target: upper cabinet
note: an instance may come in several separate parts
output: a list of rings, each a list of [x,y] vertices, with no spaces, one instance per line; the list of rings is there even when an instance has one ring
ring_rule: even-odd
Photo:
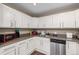
[[[15,18],[13,21],[15,22],[14,26],[16,27],[14,28],[22,28],[22,13],[19,12],[15,10],[14,12]]]
[[[38,19],[34,17],[30,19],[29,22],[29,28],[38,28]]]
[[[52,16],[53,15],[49,16],[40,17],[38,21],[38,27],[41,28],[51,28],[52,26]]]
[[[70,12],[61,13],[53,15],[48,16],[40,17],[38,22],[39,24],[39,28],[75,28],[79,26],[78,23],[79,25],[78,14],[79,14],[76,10],[76,18],[75,16],[75,12],[74,11],[70,11]]]
[[[53,18],[51,14],[50,16],[46,16],[44,17],[45,23],[45,28],[52,28],[52,20]]]
[[[9,28],[28,28],[29,23],[28,25],[29,21],[27,20],[31,19],[31,17],[21,12],[7,6],[3,4],[0,4],[0,27]]]
[[[60,14],[60,17],[62,17],[61,22],[62,20],[62,28],[75,28],[75,14],[72,10],[71,12],[67,12]]]
[[[22,21],[22,26],[20,27],[24,28],[28,28],[28,24],[29,18],[26,18],[28,17],[24,14],[22,14],[22,19],[21,23]]]
[[[12,25],[11,20],[15,19],[14,18],[14,15],[12,13],[11,8],[8,7],[4,5],[0,4],[0,27],[11,27]]]
[[[76,28],[79,28],[79,9],[74,11],[75,13],[75,15],[76,19],[75,17],[76,21]]]
[[[78,21],[79,17],[79,9],[74,11],[66,12],[52,15],[41,17],[35,18],[37,17],[31,17],[21,12],[7,6],[3,4],[0,4],[0,27],[7,28],[79,28],[79,19]]]
[[[54,14],[56,15],[53,15],[52,19],[53,17],[52,21],[53,19],[52,24],[52,28],[61,28],[61,19],[60,19],[58,14]]]
[[[76,41],[66,41],[66,55],[77,55],[79,52],[78,50],[79,48],[78,49],[79,45]]]
[[[40,17],[38,21],[38,28],[46,28],[46,22],[45,17]]]

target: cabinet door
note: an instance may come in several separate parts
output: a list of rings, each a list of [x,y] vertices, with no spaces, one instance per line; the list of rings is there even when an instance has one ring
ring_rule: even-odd
[[[49,16],[45,16],[45,23],[46,27],[44,28],[52,28],[53,20],[53,16],[51,15]]]
[[[34,27],[31,28],[38,28],[38,19],[37,18],[33,18],[32,22],[32,26]]]
[[[34,18],[30,20],[30,28],[35,28],[36,26],[36,20]]]
[[[35,26],[31,25],[35,22],[31,19],[29,19],[28,24],[28,28],[33,28]]]
[[[79,28],[79,9],[75,11],[74,10],[75,14],[76,24],[76,28]]]
[[[30,38],[28,41],[28,52],[31,54],[35,48],[35,42],[33,38]]]
[[[47,53],[45,54],[50,54],[50,39],[46,38],[43,38],[41,39],[42,43],[41,42],[42,48],[41,49]]]
[[[40,28],[46,28],[46,19],[45,21],[44,17],[40,17],[39,19],[38,26]]]
[[[76,42],[68,41],[66,43],[66,54],[69,55],[76,55],[77,53],[77,43]]]
[[[22,27],[24,28],[28,28],[29,26],[29,19],[24,13],[22,16]]]
[[[53,15],[53,23],[52,27],[55,28],[61,28],[61,19],[60,19],[58,14],[54,14],[56,15]]]
[[[77,50],[76,48],[77,54],[75,55],[79,55],[79,42],[77,40]]]
[[[28,46],[27,41],[22,41],[24,42],[19,42],[18,47],[18,54],[21,55],[27,55],[28,53]]]
[[[35,40],[36,48],[41,50],[42,48],[42,42],[40,38],[38,37],[39,38],[35,38]]]
[[[19,12],[15,10],[15,24],[14,24],[16,28],[21,28],[22,26],[22,14]]]
[[[16,55],[16,49],[11,49],[13,50],[9,50],[1,54],[2,55]]]
[[[75,28],[75,13],[73,12],[65,12],[67,13],[62,13],[61,17],[62,15],[62,28]]]
[[[38,37],[39,38],[35,38],[37,39],[36,42],[36,48],[41,52],[46,54],[50,54],[50,39],[46,38]]]
[[[14,20],[14,16],[12,12],[12,9],[4,5],[3,6],[3,15],[2,13],[3,19],[3,25],[1,26],[6,27],[11,27],[11,20]]]
[[[6,46],[1,49],[2,51],[0,54],[3,55],[16,55],[17,53],[17,49],[15,45],[16,44],[11,44],[13,45]]]
[[[2,27],[3,23],[3,6],[4,5],[0,4],[0,27]]]

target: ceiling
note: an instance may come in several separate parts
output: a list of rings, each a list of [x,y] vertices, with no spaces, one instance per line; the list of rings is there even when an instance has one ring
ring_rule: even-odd
[[[20,11],[25,13],[31,16],[35,17],[39,17],[48,15],[57,13],[64,12],[72,10],[79,8],[79,3],[38,3],[35,5],[32,3],[3,3],[5,4]]]

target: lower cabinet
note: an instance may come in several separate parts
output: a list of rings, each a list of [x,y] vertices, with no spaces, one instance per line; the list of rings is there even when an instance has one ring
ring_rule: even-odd
[[[31,39],[28,39],[28,51],[30,55],[34,50],[35,48],[35,40],[33,38],[29,38]]]
[[[28,46],[27,41],[24,40],[24,41],[18,43],[18,54],[21,55],[27,55],[28,53]]]
[[[42,38],[42,50],[46,52],[46,54],[50,54],[50,39],[48,38]]]
[[[12,49],[7,51],[3,53],[1,54],[3,55],[16,55],[16,49]]]
[[[77,54],[75,55],[79,55],[79,42],[77,42]]]
[[[36,46],[37,50],[38,50],[43,53],[47,54],[48,56],[50,53],[50,39],[48,38],[38,37],[36,41],[37,48]]]
[[[3,47],[0,51],[0,55],[16,55],[17,53],[16,52],[17,50],[15,45],[8,45],[10,46]]]
[[[76,55],[77,53],[77,49],[78,45],[77,47],[77,42],[70,41],[66,41],[66,55]]]
[[[13,44],[0,48],[0,55],[29,55],[34,51],[36,50],[42,53],[49,55],[50,53],[50,39],[49,38],[37,37],[32,37],[34,38],[27,39]]]

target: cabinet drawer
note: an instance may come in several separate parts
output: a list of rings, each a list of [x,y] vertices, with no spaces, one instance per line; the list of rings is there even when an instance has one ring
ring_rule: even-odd
[[[9,45],[1,48],[1,52],[5,52],[12,49],[16,48],[16,45],[14,44],[10,45]]]

